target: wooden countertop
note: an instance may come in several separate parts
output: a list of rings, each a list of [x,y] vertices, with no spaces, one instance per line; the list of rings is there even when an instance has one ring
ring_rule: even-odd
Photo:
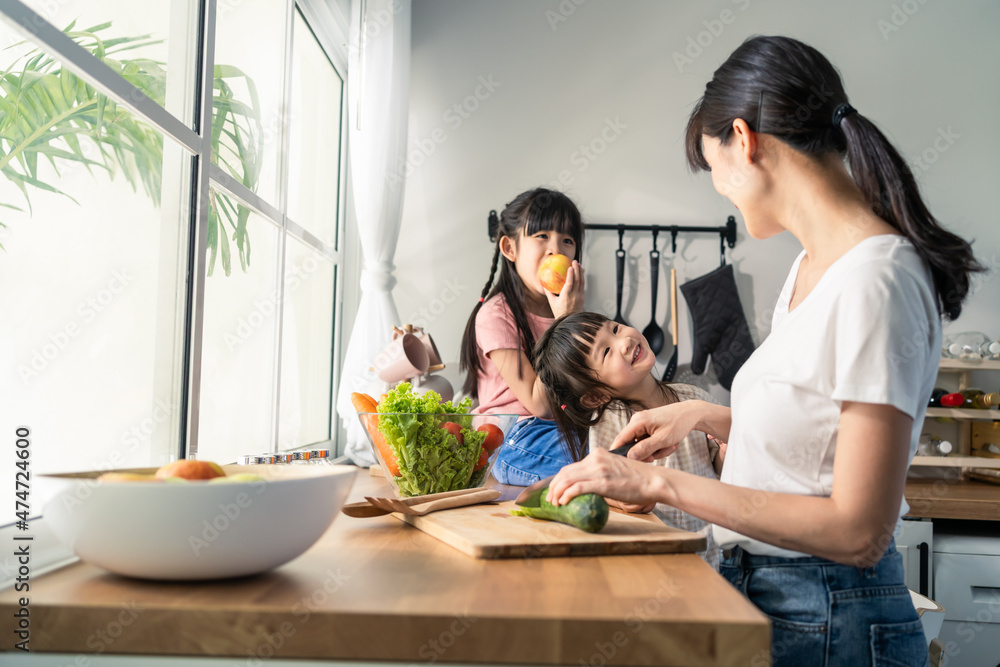
[[[82,562],[30,581],[31,652],[184,655],[264,659],[268,657],[423,662],[656,665],[745,665],[768,655],[770,632],[766,617],[696,555],[648,555],[487,561],[470,558],[390,516],[357,520],[341,514],[320,541],[299,558],[267,574],[242,579],[203,583],[150,582],[119,577]],[[387,483],[360,470],[347,502],[389,493]],[[0,633],[13,638],[13,615],[19,594],[10,589],[0,593]],[[511,500],[519,488],[496,486]],[[10,639],[0,649],[11,650]]]
[[[907,481],[904,494],[911,511],[905,516],[911,518],[962,519],[1000,521],[1000,485],[976,481],[911,479]]]

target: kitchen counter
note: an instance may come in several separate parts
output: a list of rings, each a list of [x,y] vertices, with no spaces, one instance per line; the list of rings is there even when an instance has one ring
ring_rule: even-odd
[[[770,631],[766,617],[696,555],[649,555],[499,560],[475,560],[390,516],[357,520],[341,514],[319,542],[299,558],[267,574],[239,579],[204,583],[150,582],[119,577],[82,562],[30,581],[31,653],[41,652],[215,656],[428,662],[617,665],[744,665],[767,657]],[[387,482],[360,469],[347,502],[389,493]],[[0,648],[10,650],[18,594],[9,589],[0,593],[0,632],[8,638]],[[520,488],[494,485],[504,491],[501,500],[513,499]]]
[[[904,496],[911,509],[905,518],[962,519],[995,521],[1000,521],[1000,485],[977,481],[953,481],[922,479],[909,479],[906,484]]]

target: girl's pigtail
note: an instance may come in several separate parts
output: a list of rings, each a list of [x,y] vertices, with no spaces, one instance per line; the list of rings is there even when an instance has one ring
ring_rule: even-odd
[[[500,252],[499,242],[495,248],[489,277],[473,310],[467,322],[462,341],[460,360],[460,370],[466,374],[463,389],[464,393],[473,398],[478,398],[478,376],[481,368],[477,345],[476,328],[476,318],[492,287],[499,262]],[[495,217],[495,211],[491,211],[491,218]]]

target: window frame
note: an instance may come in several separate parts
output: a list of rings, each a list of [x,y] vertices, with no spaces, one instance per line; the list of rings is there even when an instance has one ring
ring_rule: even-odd
[[[234,180],[211,160],[211,135],[217,0],[200,0],[191,12],[197,16],[197,30],[191,40],[197,52],[191,55],[194,102],[193,129],[132,85],[20,0],[0,0],[0,18],[98,91],[115,100],[186,151],[192,161],[187,257],[184,266],[188,277],[183,312],[183,353],[179,370],[183,375],[180,391],[181,408],[172,426],[178,434],[176,454],[180,457],[197,455],[201,394],[201,370],[207,259],[208,192],[211,188],[223,193],[275,225],[279,229],[278,268],[279,302],[284,309],[284,271],[286,235],[290,234],[333,263],[334,277],[329,440],[298,447],[326,448],[339,454],[340,432],[335,393],[340,379],[344,327],[344,286],[357,282],[350,271],[345,271],[345,259],[354,260],[357,249],[345,232],[347,216],[347,162],[348,142],[347,69],[348,17],[344,17],[337,6],[326,5],[322,0],[286,0],[283,103],[285,110],[290,100],[294,15],[298,11],[342,82],[340,121],[340,153],[338,157],[338,199],[334,244],[329,246],[287,216],[289,135],[283,126],[279,162],[279,209]],[[70,550],[53,540],[41,514],[30,519],[33,530],[45,539],[35,544],[33,575],[75,561]],[[272,416],[271,451],[278,452],[283,315],[276,318],[275,363],[272,384]],[[0,589],[12,585],[16,572],[7,559],[0,561]],[[13,522],[0,526],[0,537],[9,541],[17,532]]]

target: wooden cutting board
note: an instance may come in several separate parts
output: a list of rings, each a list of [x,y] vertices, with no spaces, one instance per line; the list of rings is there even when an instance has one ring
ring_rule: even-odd
[[[470,556],[485,559],[673,553],[691,553],[706,549],[705,536],[667,526],[654,516],[624,514],[612,509],[608,523],[599,533],[592,534],[564,524],[509,514],[518,507],[511,501],[497,504],[484,504],[441,511],[422,516],[395,514],[392,515]]]

